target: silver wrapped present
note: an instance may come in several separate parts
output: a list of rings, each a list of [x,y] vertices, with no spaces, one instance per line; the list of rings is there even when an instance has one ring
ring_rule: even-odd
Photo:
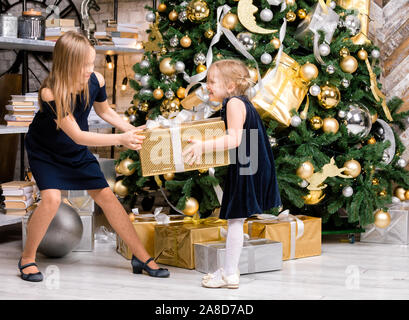
[[[329,7],[326,7],[326,13],[319,2],[312,7],[310,12],[307,16],[298,26],[295,33],[295,37],[302,45],[306,47],[307,43],[306,39],[312,38],[313,40],[314,55],[319,63],[324,64],[321,58],[318,47],[320,41],[320,37],[318,31],[320,30],[324,32],[325,36],[324,40],[327,44],[331,43],[334,33],[337,28],[339,20],[339,17],[337,13]]]
[[[365,242],[377,243],[394,244],[398,244],[405,245],[409,244],[409,206],[405,201],[400,203],[390,205],[388,211],[391,217],[391,221],[389,225],[385,228],[379,228],[374,224],[369,225],[364,228],[365,232],[361,234],[360,242]]]
[[[281,242],[272,241],[267,239],[254,238],[246,241],[244,241],[239,263],[240,274],[246,274],[260,272],[279,270],[282,268],[282,246]],[[195,269],[200,272],[207,273],[213,273],[224,264],[226,249],[226,243],[222,241],[215,242],[195,243],[195,249],[194,253],[195,257]]]

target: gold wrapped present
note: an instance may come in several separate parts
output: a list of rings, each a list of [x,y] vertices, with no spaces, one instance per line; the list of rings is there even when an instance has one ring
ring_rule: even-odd
[[[291,110],[298,110],[308,90],[308,83],[304,82],[299,76],[300,65],[293,59],[283,52],[276,73],[272,79],[269,79],[269,73],[273,71],[270,69],[263,78],[264,88],[258,91],[252,101],[253,104],[262,118],[272,118],[286,126],[290,126],[291,116]]]
[[[197,139],[202,140],[213,139],[225,135],[225,123],[219,118],[213,118],[198,121],[184,122],[179,124],[170,122],[170,127],[162,126],[150,129],[146,129],[142,134],[146,136],[140,153],[142,172],[142,176],[150,176],[168,173],[180,172],[203,169],[228,165],[229,163],[229,155],[228,150],[224,151],[208,152],[203,153],[199,164],[195,163],[191,165],[185,163],[182,154],[182,150],[189,144],[188,139]]]
[[[283,248],[283,260],[313,256],[321,254],[321,218],[298,215],[296,216],[288,215],[280,218],[280,214],[276,220],[270,220],[252,221],[251,228],[251,237],[266,238],[275,241],[282,242]]]
[[[206,222],[207,219],[202,219],[205,221],[201,223],[176,223],[169,225],[155,225],[155,257],[157,257],[156,263],[158,263],[189,269],[194,269],[195,265],[194,252],[194,244],[211,241],[220,241],[221,239],[220,228],[227,224],[226,220],[219,220]]]
[[[355,9],[359,11],[359,17],[361,24],[361,28],[359,33],[355,36],[351,38],[352,42],[356,45],[361,45],[366,44],[371,42],[368,38],[369,24],[370,0],[337,0],[338,5],[339,5],[345,9]]]
[[[213,111],[215,112],[221,108],[221,104],[220,102],[212,101],[209,100],[209,95],[207,89],[202,86],[190,93],[181,101],[181,104],[184,109],[191,110],[195,108],[196,109],[203,109],[204,107],[209,110],[208,112],[212,110]]]
[[[133,222],[133,226],[136,232],[139,239],[146,250],[151,257],[154,257],[154,234],[155,226],[159,223],[152,217],[146,218],[142,216],[136,216]],[[132,258],[132,253],[130,249],[122,239],[117,234],[117,252],[129,260]],[[171,219],[170,223],[180,222],[180,220],[183,220],[183,216],[177,217],[170,216],[170,220]]]

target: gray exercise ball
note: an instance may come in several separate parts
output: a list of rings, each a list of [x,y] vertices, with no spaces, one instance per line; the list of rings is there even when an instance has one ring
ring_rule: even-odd
[[[83,225],[78,213],[74,208],[62,202],[55,216],[49,226],[47,231],[38,248],[38,251],[48,257],[58,258],[64,256],[70,252],[80,243],[83,232]]]

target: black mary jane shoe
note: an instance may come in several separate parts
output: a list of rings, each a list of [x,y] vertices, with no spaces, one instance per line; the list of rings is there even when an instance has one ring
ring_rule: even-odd
[[[168,269],[163,268],[155,269],[150,268],[148,265],[149,262],[155,260],[151,257],[144,263],[137,258],[133,255],[132,258],[131,262],[133,269],[133,273],[137,274],[141,274],[144,269],[150,276],[154,277],[158,277],[165,278],[170,276],[170,271],[169,273]]]
[[[43,276],[41,272],[33,273],[26,274],[22,272],[22,270],[28,267],[33,266],[38,267],[36,263],[29,263],[25,265],[21,266],[21,259],[22,261],[21,257],[18,263],[18,267],[20,271],[21,275],[21,279],[32,282],[38,282],[43,281]]]

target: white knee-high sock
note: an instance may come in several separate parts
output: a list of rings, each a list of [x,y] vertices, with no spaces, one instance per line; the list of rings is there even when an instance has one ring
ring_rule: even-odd
[[[228,276],[236,273],[238,266],[241,252],[243,245],[243,226],[245,219],[228,219],[228,227],[226,243],[226,253],[225,257],[224,268],[226,276]]]

